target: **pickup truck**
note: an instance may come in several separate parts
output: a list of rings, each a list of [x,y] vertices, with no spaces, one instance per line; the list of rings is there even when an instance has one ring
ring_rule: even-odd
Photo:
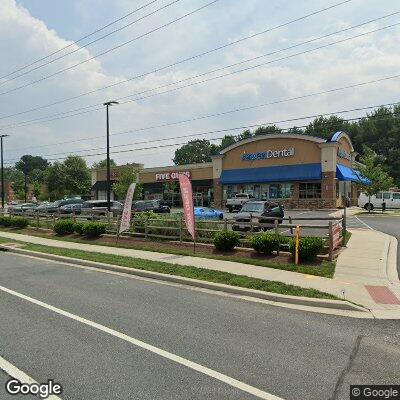
[[[245,203],[249,201],[254,199],[254,195],[245,193],[239,193],[241,194],[237,194],[233,197],[227,199],[226,206],[229,212],[231,212],[235,210],[240,210]]]

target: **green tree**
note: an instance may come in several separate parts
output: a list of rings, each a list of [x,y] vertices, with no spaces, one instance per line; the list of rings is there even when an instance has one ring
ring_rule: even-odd
[[[254,136],[264,135],[269,134],[274,134],[281,133],[282,131],[278,126],[274,125],[270,125],[266,126],[261,126],[257,128],[254,132]]]
[[[65,172],[62,163],[58,162],[54,162],[51,166],[48,167],[46,173],[45,178],[45,182],[49,193],[49,197],[51,201],[58,199],[60,199],[64,197],[66,193]]]
[[[165,182],[163,186],[164,188],[164,193],[168,195],[167,196],[171,198],[172,206],[174,206],[174,202],[175,196],[178,192],[179,194],[179,185],[177,181],[168,181],[170,182]]]
[[[14,193],[18,200],[19,199],[24,199],[24,176],[23,172],[15,168],[9,168],[5,170],[5,180],[11,182],[11,186]]]
[[[122,200],[125,199],[128,189],[130,185],[138,180],[138,172],[129,166],[125,166],[122,170],[119,180],[113,184],[112,188],[118,199]],[[136,200],[141,198],[142,190],[142,185],[139,183],[137,183],[135,189],[133,199]]]
[[[234,136],[230,135],[225,135],[221,142],[220,147],[219,145],[219,150],[222,150],[230,146],[235,143],[236,143],[236,140]]]
[[[68,195],[80,195],[87,194],[91,187],[91,174],[86,162],[82,157],[74,155],[70,155],[63,163],[63,180],[65,183],[65,190]]]
[[[203,139],[201,140],[194,140],[184,145],[175,151],[175,156],[173,161],[176,165],[180,165],[198,163],[211,162],[211,156],[218,153],[219,147],[211,143],[207,140]]]
[[[305,130],[305,133],[309,135],[323,138],[329,140],[335,132],[340,131],[348,132],[349,124],[341,118],[335,115],[333,115],[328,118],[322,116],[316,118],[309,124]]]
[[[362,183],[363,190],[369,198],[369,205],[371,202],[371,196],[376,195],[380,191],[388,190],[394,183],[393,178],[387,173],[379,162],[378,156],[373,150],[366,146],[364,146],[364,154],[361,158],[361,165],[359,166],[359,170],[362,175],[370,181],[369,184],[365,183]],[[370,207],[368,207],[369,213],[370,211]]]
[[[40,170],[45,171],[49,164],[47,160],[39,156],[25,155],[21,157],[21,159],[15,164],[15,168],[21,171],[26,175],[29,176],[33,170]]]
[[[107,166],[107,159],[105,159],[94,163],[93,164],[92,168],[97,169],[106,168]],[[112,159],[110,159],[110,166],[113,167],[117,166],[116,162]]]

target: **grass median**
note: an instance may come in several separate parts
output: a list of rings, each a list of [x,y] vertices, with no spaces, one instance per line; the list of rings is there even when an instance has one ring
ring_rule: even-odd
[[[218,271],[188,266],[184,266],[173,264],[123,256],[113,255],[70,249],[65,249],[33,244],[25,244],[22,248],[42,253],[51,254],[84,260],[98,262],[166,274],[224,284],[238,287],[254,289],[272,293],[313,298],[332,299],[337,299],[335,296],[313,289],[302,288],[297,286],[275,281],[267,281],[260,279]]]

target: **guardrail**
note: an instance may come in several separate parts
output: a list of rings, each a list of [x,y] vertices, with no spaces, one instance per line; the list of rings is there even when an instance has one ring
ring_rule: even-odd
[[[296,228],[301,236],[320,236],[327,240],[328,259],[333,260],[335,253],[340,246],[345,244],[344,220],[340,218],[320,217],[290,217],[281,218],[282,223],[278,223],[278,219],[273,217],[262,217],[270,222],[262,223],[254,221],[246,222],[239,222],[231,218],[212,220],[196,219],[196,228],[197,236],[196,241],[210,244],[216,232],[234,230],[239,226],[242,237],[241,241],[242,245],[248,244],[250,235],[266,230],[272,230],[282,236],[295,237]],[[178,213],[154,217],[138,213],[132,216],[130,229],[122,234],[122,236],[141,237],[148,239],[159,239],[183,242],[192,240],[185,226],[182,213]],[[38,230],[42,228],[53,229],[55,223],[60,219],[71,218],[75,221],[86,222],[90,220],[102,222],[107,225],[107,233],[116,235],[120,217],[104,215],[104,211],[94,211],[89,215],[51,213],[43,213],[29,212],[14,214],[27,218],[32,226]]]

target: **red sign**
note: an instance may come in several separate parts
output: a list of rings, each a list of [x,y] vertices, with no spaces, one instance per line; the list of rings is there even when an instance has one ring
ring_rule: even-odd
[[[179,178],[180,188],[183,206],[185,223],[188,230],[194,241],[195,239],[195,225],[194,212],[193,197],[192,186],[189,177],[182,173],[179,173]]]
[[[182,174],[186,176],[190,179],[191,177],[191,172],[189,171],[172,171],[170,172],[156,173],[155,176],[156,181],[162,181],[177,180],[179,179],[179,175]]]
[[[131,214],[132,202],[135,189],[136,185],[136,183],[132,183],[129,187],[127,193],[122,214],[121,219],[119,230],[119,234],[129,229],[130,227]]]

